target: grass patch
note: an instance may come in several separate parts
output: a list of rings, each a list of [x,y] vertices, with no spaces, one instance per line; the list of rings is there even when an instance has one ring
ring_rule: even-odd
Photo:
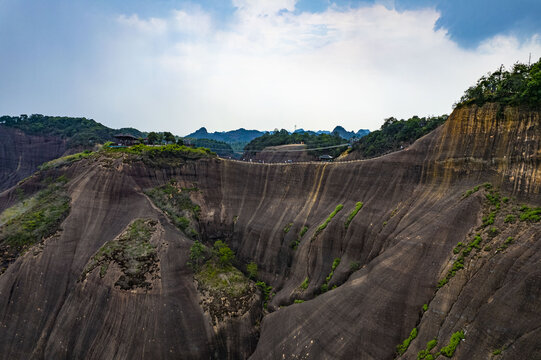
[[[440,354],[450,358],[453,356],[460,341],[464,339],[465,338],[464,333],[463,331],[459,331],[452,334],[450,341],[448,345],[440,349]]]
[[[200,207],[191,201],[190,193],[197,190],[197,188],[182,188],[178,187],[175,181],[172,181],[165,185],[145,191],[154,204],[167,214],[168,216],[177,227],[188,236],[196,240],[200,236],[195,229],[195,224],[199,217],[200,211]]]
[[[348,228],[351,222],[357,214],[362,208],[363,207],[363,203],[361,202],[357,202],[354,209],[353,210],[349,215],[344,225],[346,229]]]
[[[305,300],[297,299],[295,299],[294,302],[294,304],[297,304],[305,302]]]
[[[76,162],[89,157],[93,155],[94,153],[88,150],[75,154],[69,155],[52,160],[44,163],[37,168],[42,171],[56,168]]]
[[[343,206],[342,204],[338,204],[335,209],[328,217],[316,230],[312,238],[312,241],[324,230],[337,213],[342,210]]]
[[[356,261],[352,261],[349,266],[350,271],[352,272],[356,271],[360,269],[360,263]]]
[[[520,216],[520,221],[537,222],[541,221],[541,207],[533,208],[529,208],[528,206],[524,205],[519,209],[522,213]]]
[[[158,269],[158,260],[156,247],[150,243],[150,238],[155,231],[157,225],[156,221],[147,219],[137,219],[129,225],[125,231],[116,239],[108,242],[99,249],[97,253],[93,256],[81,275],[80,280],[83,281],[89,273],[99,266],[100,270],[100,277],[104,278],[111,262],[117,263],[123,273],[114,285],[124,290],[129,290],[137,288],[150,289],[151,285],[148,280],[157,275]]]
[[[301,282],[300,289],[305,290],[308,288],[309,282],[309,277],[306,277],[302,283]]]
[[[480,187],[480,185],[475,186],[473,189],[472,189],[465,191],[467,192],[463,194],[463,197],[468,197],[475,193],[475,192],[479,191]]]
[[[332,277],[334,274],[335,269],[337,268],[340,263],[341,259],[339,258],[335,258],[332,265],[331,271],[327,277],[326,278],[324,284],[322,284],[320,288],[321,292],[322,293],[326,293],[324,292],[328,291],[328,284],[332,278]]]
[[[245,294],[249,288],[250,280],[244,276],[242,272],[230,264],[225,266],[213,260],[209,260],[204,264],[199,272],[195,274],[195,278],[198,282],[198,286],[216,291],[225,293],[230,296],[235,297]]]
[[[424,359],[427,360],[433,360],[438,355],[431,354],[432,349],[436,346],[438,342],[437,339],[434,339],[429,341],[426,345],[425,349],[418,352],[417,357],[418,360]]]
[[[409,337],[404,340],[401,344],[397,345],[397,352],[399,355],[403,355],[407,350],[411,342],[412,341],[417,337],[418,333],[418,329],[416,328],[414,328],[410,333]]]
[[[423,313],[427,311],[428,309],[428,304],[423,304],[422,311],[423,309]]]
[[[45,238],[52,235],[58,230],[59,226],[69,213],[70,207],[70,198],[67,193],[65,187],[67,180],[63,175],[55,180],[48,180],[50,185],[33,196],[7,209],[0,214],[0,273],[2,268],[5,268],[27,249],[40,242]]]

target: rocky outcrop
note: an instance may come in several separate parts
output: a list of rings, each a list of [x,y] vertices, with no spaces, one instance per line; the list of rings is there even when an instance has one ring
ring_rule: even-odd
[[[444,125],[403,151],[371,160],[342,163],[300,164],[263,164],[211,159],[187,162],[181,166],[157,169],[121,159],[85,159],[59,170],[70,179],[71,210],[58,236],[43,243],[40,253],[26,252],[0,276],[0,356],[7,358],[242,358],[265,359],[288,358],[392,359],[397,355],[396,348],[417,327],[418,334],[402,357],[411,360],[433,338],[439,339],[434,351],[450,342],[452,334],[463,330],[466,339],[456,346],[456,359],[486,359],[495,349],[502,349],[503,358],[534,358],[539,355],[538,339],[541,320],[539,223],[525,221],[505,222],[507,214],[522,215],[518,205],[528,201],[530,207],[541,205],[539,169],[539,113],[511,108],[500,111],[492,105],[457,109]],[[239,268],[252,261],[258,264],[258,278],[273,287],[266,314],[261,320],[261,307],[254,307],[227,324],[215,328],[186,263],[192,241],[169,222],[144,194],[144,190],[165,184],[172,179],[185,188],[198,187],[190,199],[201,207],[198,229],[204,242],[225,241],[235,251]],[[97,270],[83,282],[78,281],[88,262],[104,244],[116,238],[133,220],[140,218],[154,220],[162,230],[152,242],[157,245],[160,278],[146,293],[115,288],[113,279],[100,278]],[[453,252],[459,242],[470,243],[479,232],[484,242],[472,245],[462,267],[443,287],[437,287],[464,251]],[[489,181],[498,193],[500,206],[491,226],[483,226],[495,206],[487,201],[488,188],[475,186]],[[14,189],[0,195],[0,210],[15,203]],[[29,189],[38,187],[38,175],[21,185]],[[357,202],[363,202],[363,208],[345,225]],[[338,204],[344,206],[331,217]]]

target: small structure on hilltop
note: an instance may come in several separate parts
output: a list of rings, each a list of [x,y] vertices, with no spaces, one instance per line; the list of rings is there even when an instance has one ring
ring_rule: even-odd
[[[134,145],[138,142],[138,138],[130,134],[118,134],[113,136],[117,139],[117,143],[118,145],[129,146]]]
[[[330,155],[326,154],[325,155],[321,155],[319,158],[320,161],[332,161],[333,159],[334,158]]]

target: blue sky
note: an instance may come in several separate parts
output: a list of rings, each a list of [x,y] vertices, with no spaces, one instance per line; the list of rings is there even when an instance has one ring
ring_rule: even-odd
[[[167,0],[144,1],[140,0],[0,0],[0,114],[34,113],[90,117],[112,127],[133,126],[145,130],[171,131],[183,135],[205,125],[210,130],[226,130],[240,127],[265,129],[301,127],[307,129],[331,129],[338,124],[355,131],[361,128],[377,129],[387,116],[435,115],[452,112],[452,105],[479,76],[503,64],[509,66],[518,61],[527,62],[530,52],[534,61],[541,57],[541,1],[465,0],[384,0],[378,1],[328,0],[207,0],[190,2]]]

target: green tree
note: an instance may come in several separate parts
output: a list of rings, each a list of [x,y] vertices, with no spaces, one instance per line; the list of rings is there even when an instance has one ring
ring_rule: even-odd
[[[163,132],[164,140],[168,143],[175,143],[175,136],[170,132]]]
[[[192,246],[191,246],[190,250],[190,254],[189,256],[190,260],[189,264],[194,270],[198,270],[202,264],[203,264],[206,259],[208,255],[207,249],[201,242],[197,241],[196,240]]]
[[[150,132],[147,137],[149,144],[155,144],[157,143],[159,139],[158,138],[158,134],[155,132]]]
[[[235,256],[234,252],[223,242],[223,241],[219,240],[215,242],[214,247],[214,251],[217,258],[221,266],[224,267],[230,266],[233,260],[234,260]]]
[[[256,279],[257,277],[258,268],[257,264],[253,261],[252,261],[248,264],[247,265],[247,269],[248,277],[251,279]]]

